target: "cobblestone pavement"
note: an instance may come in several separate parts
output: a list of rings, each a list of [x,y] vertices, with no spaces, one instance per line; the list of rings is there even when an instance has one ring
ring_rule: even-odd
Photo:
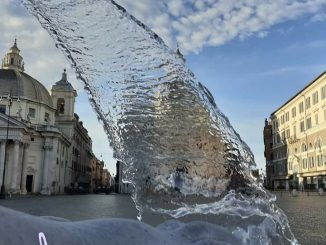
[[[303,245],[326,245],[326,196],[320,196],[315,193],[310,193],[309,197],[306,193],[300,193],[298,197],[292,197],[287,191],[282,193],[277,193],[277,203],[281,209],[285,212],[288,217],[289,222],[292,230],[299,243]]]
[[[61,217],[73,221],[100,218],[123,218],[136,219],[137,212],[129,195],[65,195],[61,196],[52,196],[48,197],[40,196],[35,196],[2,200],[0,200],[0,205],[13,209],[38,216],[50,216]]]
[[[98,218],[127,218],[136,219],[137,212],[132,201],[128,195],[77,195],[75,196],[53,196],[49,197],[37,196],[0,200],[0,205],[35,215],[40,216],[50,216],[61,217],[73,221]],[[301,245],[326,245],[326,196],[318,196],[315,192],[308,197],[306,193],[302,193],[297,197],[293,197],[287,192],[277,193],[277,202],[287,215],[290,223],[291,229]]]

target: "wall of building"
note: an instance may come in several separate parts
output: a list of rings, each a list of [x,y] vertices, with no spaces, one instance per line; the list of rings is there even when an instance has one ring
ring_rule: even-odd
[[[274,182],[274,187],[283,187],[287,189],[292,187],[299,188],[318,188],[323,187],[326,182],[326,73],[324,73],[316,79],[271,115],[270,120],[270,124],[272,127],[272,143],[273,159],[272,164],[274,172],[270,180]],[[270,140],[270,135],[263,135],[266,142]],[[266,166],[271,162],[266,157]]]

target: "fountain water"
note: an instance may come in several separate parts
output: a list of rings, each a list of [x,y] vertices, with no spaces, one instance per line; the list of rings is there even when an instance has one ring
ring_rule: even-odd
[[[78,78],[83,81],[91,102],[107,133],[116,157],[126,163],[125,178],[135,186],[134,201],[144,220],[152,214],[166,215],[176,218],[193,216],[202,217],[215,224],[222,225],[245,244],[295,244],[296,242],[289,228],[286,216],[274,204],[274,197],[265,191],[249,174],[250,165],[255,165],[253,154],[232,127],[226,116],[220,111],[208,89],[196,79],[194,75],[186,66],[180,54],[171,51],[159,36],[113,1],[105,0],[66,1],[62,0],[22,0],[25,5],[54,39],[58,48],[62,50],[75,70]]]

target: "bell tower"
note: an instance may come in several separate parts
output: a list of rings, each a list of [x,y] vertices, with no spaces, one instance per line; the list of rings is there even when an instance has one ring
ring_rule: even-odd
[[[9,51],[5,56],[3,59],[2,64],[2,68],[5,69],[16,69],[20,71],[24,71],[24,64],[22,56],[20,55],[20,51],[18,47],[17,46],[17,39],[15,39],[14,44],[9,50]]]
[[[75,96],[76,97],[77,96],[77,92],[76,91],[68,81],[67,78],[66,70],[64,69],[61,80],[59,80],[56,84],[52,86],[52,91],[51,89],[53,103],[56,109],[56,121],[72,121],[74,117]]]

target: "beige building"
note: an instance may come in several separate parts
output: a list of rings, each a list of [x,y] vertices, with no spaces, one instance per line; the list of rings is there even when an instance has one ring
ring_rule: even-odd
[[[110,187],[112,183],[111,182],[111,176],[110,172],[106,169],[103,169],[102,178],[102,186]]]
[[[94,191],[96,188],[101,187],[110,187],[112,184],[112,178],[110,173],[107,169],[103,168],[105,167],[104,161],[99,160],[95,155],[92,155],[91,162],[91,177],[92,175],[91,181],[91,191]]]
[[[93,155],[91,161],[91,166],[92,174],[91,172],[92,178],[91,187],[92,191],[98,187],[102,186],[102,180],[103,174],[104,162],[99,160],[95,155]]]
[[[325,71],[270,115],[270,120],[265,122],[264,136],[266,164],[266,172],[272,187],[279,189],[299,188],[300,189],[313,189],[324,188],[326,183],[326,71]]]

